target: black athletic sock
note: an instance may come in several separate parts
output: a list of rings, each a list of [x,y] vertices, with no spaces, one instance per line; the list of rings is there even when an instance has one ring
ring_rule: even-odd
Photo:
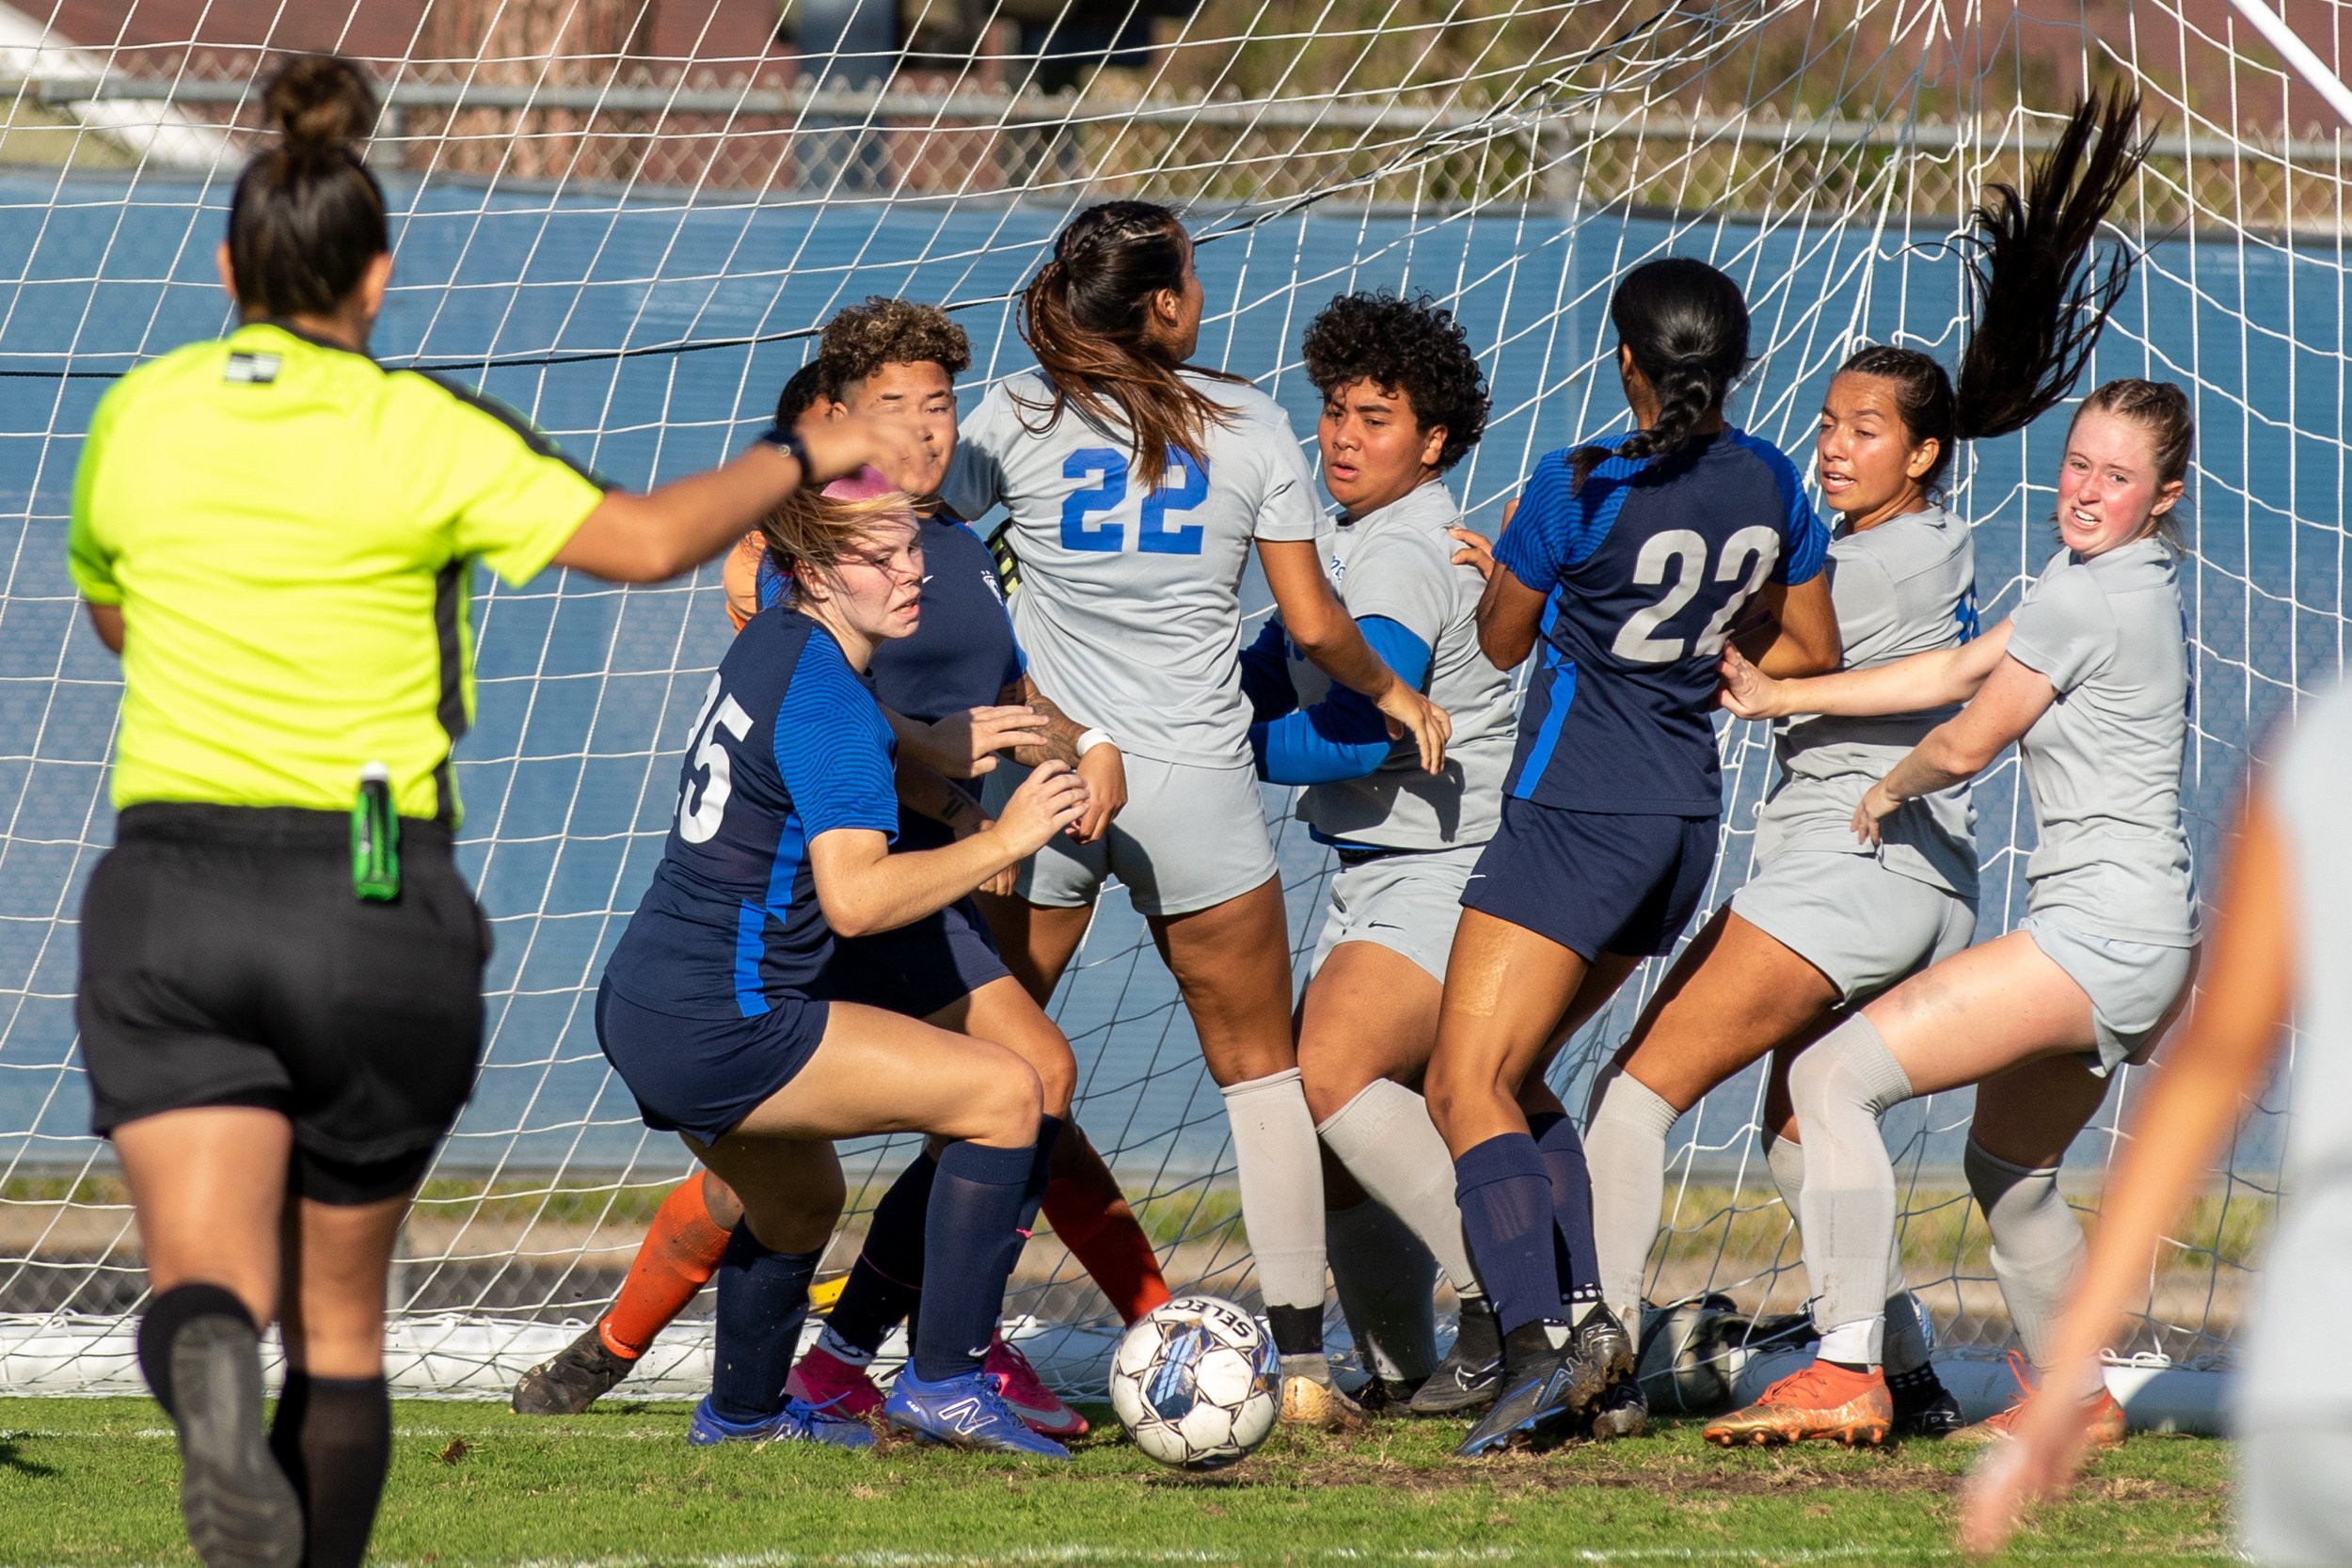
[[[176,1419],[171,1373],[172,1347],[182,1329],[201,1317],[225,1316],[259,1334],[250,1313],[234,1292],[212,1283],[189,1283],[171,1288],[151,1299],[136,1328],[136,1351],[140,1370],[158,1403]]]
[[[1491,1305],[1482,1298],[1469,1298],[1461,1303],[1454,1350],[1460,1359],[1473,1366],[1489,1366],[1500,1357],[1502,1351],[1501,1332]]]
[[[1323,1332],[1324,1314],[1321,1308],[1267,1305],[1266,1317],[1278,1354],[1282,1357],[1321,1355],[1325,1350]]]
[[[385,1379],[328,1379],[289,1370],[270,1433],[270,1448],[300,1500],[306,1524],[304,1568],[358,1568],[363,1560],[389,1465],[392,1420]]]
[[[780,1411],[807,1306],[808,1289],[822,1251],[788,1255],[767,1248],[754,1237],[746,1223],[739,1223],[731,1235],[717,1274],[713,1376],[710,1397],[711,1412],[727,1421],[744,1425],[768,1418]]]
[[[925,1220],[938,1166],[927,1148],[898,1177],[876,1205],[863,1247],[839,1295],[824,1323],[832,1338],[870,1358],[897,1324],[907,1318],[920,1296],[924,1271]]]
[[[1557,1354],[1568,1339],[1567,1326],[1561,1319],[1549,1318],[1536,1320],[1518,1326],[1504,1334],[1502,1340],[1502,1358],[1507,1371],[1515,1375],[1525,1370],[1532,1365]]]
[[[1555,1244],[1564,1301],[1571,1307],[1571,1319],[1579,1322],[1585,1311],[1601,1304],[1602,1296],[1594,1231],[1591,1179],[1583,1147],[1573,1122],[1564,1113],[1540,1113],[1528,1118],[1552,1187]]]
[[[1035,1161],[1034,1145],[1007,1148],[961,1141],[949,1145],[941,1155],[927,1224],[925,1301],[911,1357],[916,1377],[930,1383],[976,1371],[998,1327],[1006,1284],[1025,1236],[1018,1226]]]
[[[1543,1157],[1531,1136],[1508,1132],[1477,1144],[1455,1160],[1456,1196],[1469,1249],[1505,1337],[1525,1323],[1559,1317],[1562,1298],[1553,1236],[1552,1194]]]

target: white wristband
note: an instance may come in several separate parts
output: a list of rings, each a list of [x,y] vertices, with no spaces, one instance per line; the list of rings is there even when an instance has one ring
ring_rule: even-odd
[[[1112,738],[1100,728],[1090,728],[1084,731],[1074,743],[1074,750],[1078,757],[1082,758],[1094,747],[1112,743]]]

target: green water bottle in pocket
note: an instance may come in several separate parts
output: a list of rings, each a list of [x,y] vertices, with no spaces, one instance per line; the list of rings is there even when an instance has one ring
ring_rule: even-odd
[[[381,762],[370,762],[362,768],[351,822],[352,881],[357,897],[365,902],[390,902],[400,894],[399,821],[392,795],[389,768]]]

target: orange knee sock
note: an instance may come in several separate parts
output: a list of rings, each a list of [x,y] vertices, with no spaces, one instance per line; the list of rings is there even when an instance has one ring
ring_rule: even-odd
[[[698,1172],[677,1185],[662,1201],[631,1265],[615,1302],[598,1324],[600,1340],[614,1355],[636,1360],[715,1273],[728,1241],[728,1232],[715,1225],[704,1199],[702,1175]]]
[[[1042,1212],[1057,1237],[1079,1259],[1124,1322],[1132,1323],[1172,1297],[1152,1245],[1106,1165],[1073,1123],[1061,1133],[1056,1165],[1043,1197]]]

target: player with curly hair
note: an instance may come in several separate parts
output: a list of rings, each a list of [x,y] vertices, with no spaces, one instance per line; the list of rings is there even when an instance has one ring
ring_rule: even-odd
[[[1483,375],[1459,324],[1427,298],[1366,293],[1336,296],[1306,329],[1304,363],[1324,403],[1316,432],[1325,487],[1339,506],[1320,546],[1327,576],[1370,646],[1454,720],[1447,767],[1428,774],[1364,697],[1326,678],[1295,649],[1278,612],[1241,658],[1255,720],[1249,736],[1261,777],[1301,787],[1296,815],[1340,861],[1296,1025],[1303,1087],[1326,1148],[1328,1262],[1380,1400],[1411,1397],[1424,1414],[1466,1409],[1491,1398],[1499,1343],[1464,1246],[1447,1152],[1416,1089],[1434,1041],[1444,968],[1467,877],[1498,819],[1515,723],[1512,682],[1479,651],[1474,619],[1482,578],[1454,560],[1462,512],[1444,477],[1482,438],[1489,406]],[[1354,1405],[1326,1382],[1285,1378],[1284,1420],[1342,1427],[1356,1420]],[[1437,1368],[1430,1294],[1438,1259],[1463,1303],[1463,1330],[1445,1367]]]

